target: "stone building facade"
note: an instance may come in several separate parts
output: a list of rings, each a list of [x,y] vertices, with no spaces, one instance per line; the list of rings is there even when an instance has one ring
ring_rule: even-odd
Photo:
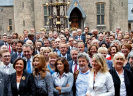
[[[128,31],[133,30],[133,0],[128,0],[128,24],[129,28],[128,29],[130,30]]]
[[[8,1],[10,0],[4,0],[6,1],[2,0],[4,1],[0,0],[0,35],[4,33],[10,34],[15,31],[14,26],[14,15],[13,2]]]
[[[68,27],[77,27],[82,28],[86,26],[89,26],[90,30],[96,28],[100,30],[104,30],[106,31],[108,30],[115,31],[117,27],[121,27],[122,32],[123,31],[127,31],[128,29],[128,0],[86,0],[67,0],[70,1],[70,5],[69,5],[67,10],[68,22],[71,22],[70,24],[68,23]],[[24,29],[31,30],[29,29],[34,28],[37,30],[35,31],[40,31],[40,28],[44,28],[42,27],[48,28],[48,24],[47,26],[48,20],[48,12],[46,4],[49,0],[14,0],[14,7],[11,7],[15,9],[11,11],[14,11],[14,15],[12,14],[14,17],[15,18],[14,21],[15,27],[14,25],[15,32],[22,34]]]

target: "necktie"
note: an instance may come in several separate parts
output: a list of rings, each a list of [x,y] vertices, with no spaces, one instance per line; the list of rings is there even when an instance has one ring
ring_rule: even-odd
[[[77,63],[75,63],[74,73],[75,71],[76,73],[77,67]]]
[[[18,57],[21,57],[21,53],[18,53]],[[29,59],[29,61],[30,61],[30,60]]]
[[[27,65],[27,71],[28,73],[32,73],[30,62],[30,60],[28,58]]]
[[[11,54],[11,46],[9,44],[9,51]]]

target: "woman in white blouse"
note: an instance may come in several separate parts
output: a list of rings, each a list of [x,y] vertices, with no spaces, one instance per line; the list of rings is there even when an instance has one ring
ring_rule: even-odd
[[[68,62],[65,58],[61,57],[57,59],[55,64],[56,70],[55,68],[55,73],[53,74],[52,75],[54,83],[54,96],[73,96],[72,88],[73,84],[73,74],[69,72],[69,66]]]
[[[113,82],[112,77],[108,71],[108,70],[105,58],[99,53],[95,54],[94,53],[92,60],[92,68],[90,74],[89,72],[89,76],[88,79],[89,77],[89,82],[88,89],[86,95],[87,96],[114,96],[114,86]]]

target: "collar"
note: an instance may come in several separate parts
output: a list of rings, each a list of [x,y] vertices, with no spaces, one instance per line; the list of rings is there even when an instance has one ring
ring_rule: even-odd
[[[17,51],[17,55],[20,54],[21,54],[22,57],[23,52],[19,53]]]
[[[73,65],[76,65],[75,61],[73,61]],[[77,64],[78,66],[78,61]]]
[[[10,68],[10,63],[7,65],[4,64],[3,67],[6,68]]]
[[[90,70],[86,71],[88,72],[82,73],[80,70],[79,72],[84,75],[85,75],[89,74]]]
[[[64,72],[62,75],[62,77],[66,76],[67,78],[68,74]],[[60,75],[58,71],[57,73],[57,77],[60,77]]]
[[[64,55],[66,56],[63,56],[61,53],[61,57],[64,57],[67,59],[67,54]]]

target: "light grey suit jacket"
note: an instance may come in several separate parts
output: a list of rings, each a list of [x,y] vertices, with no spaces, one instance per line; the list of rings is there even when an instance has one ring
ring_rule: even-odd
[[[5,70],[4,69],[5,66],[3,62],[1,62],[0,67],[0,71],[8,75],[12,75],[11,74],[16,72],[17,71],[13,68],[13,64],[9,63],[9,72],[5,72],[7,71]]]
[[[59,93],[58,90],[55,89],[55,87],[59,87],[59,86],[56,86],[54,85],[54,96],[73,96],[72,87],[73,87],[73,82],[74,82],[73,74],[69,72],[69,73],[67,73],[67,76],[63,82],[63,85],[61,86],[61,95],[59,95]],[[57,72],[55,72],[52,76],[53,77],[53,80],[55,82],[55,79],[60,77],[57,77],[58,75],[57,75]],[[67,84],[70,86],[66,87],[67,86]],[[54,83],[55,84],[55,83]]]

